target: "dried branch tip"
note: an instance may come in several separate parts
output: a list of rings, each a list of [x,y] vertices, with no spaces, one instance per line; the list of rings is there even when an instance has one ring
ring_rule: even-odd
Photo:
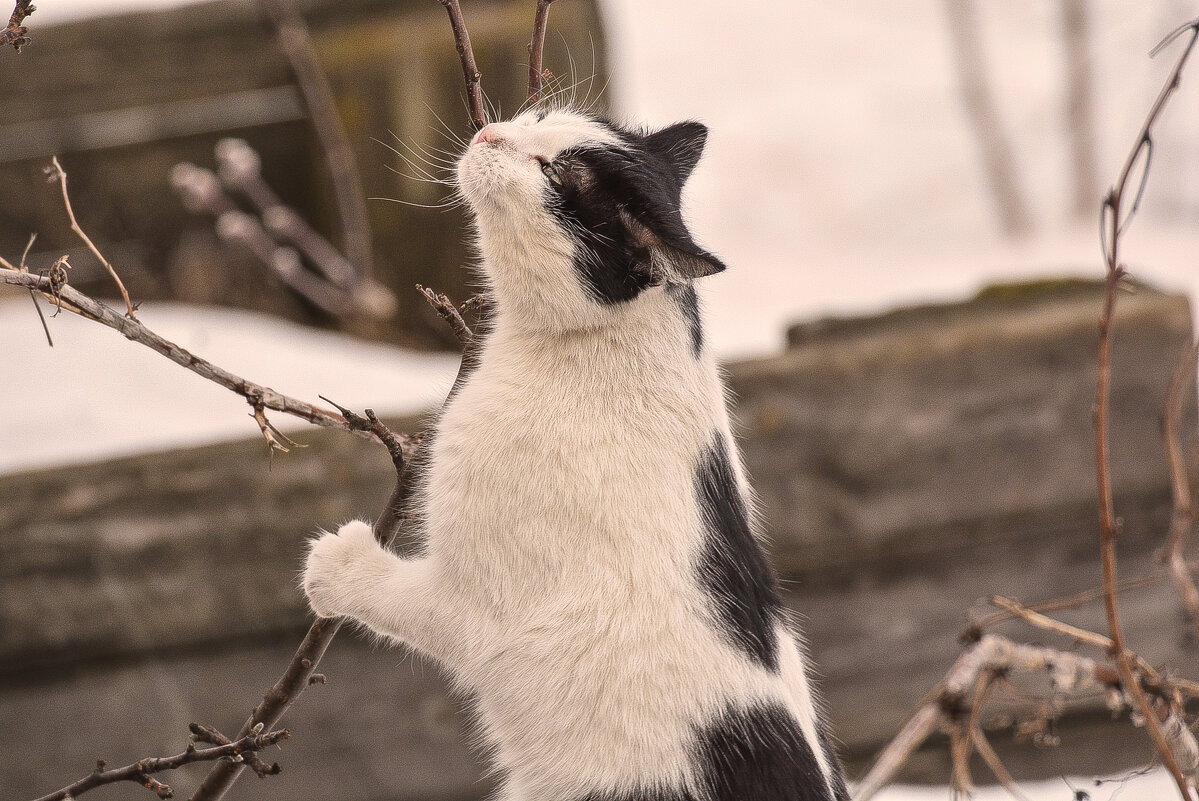
[[[457,51],[459,55],[467,91],[468,105],[472,127],[476,130],[482,129],[488,122],[486,111],[484,106],[481,85],[481,74],[477,67],[470,40],[458,0],[438,0],[446,10],[449,17]]]
[[[544,80],[547,76],[547,72],[543,67],[544,45],[548,23],[549,8],[553,0],[538,0],[531,39],[527,49],[529,58],[529,75],[527,97],[527,104],[531,105],[540,99]]]
[[[272,424],[266,416],[264,407],[261,401],[256,402],[251,399],[249,401],[253,409],[251,416],[259,426],[261,432],[267,444],[270,462],[273,467],[273,457],[275,452],[289,453],[292,448],[303,448],[307,446],[291,439]]]
[[[123,283],[111,263],[107,260],[78,223],[74,214],[68,193],[67,175],[55,155],[51,160],[51,164],[44,169],[48,182],[52,183],[56,181],[60,184],[62,199],[72,230],[105,268],[112,278],[119,291],[127,309],[126,315],[130,320],[135,318],[136,306],[131,302],[130,297]]]
[[[425,287],[420,284],[416,284],[416,288],[424,296],[427,301],[449,326],[461,345],[465,347],[473,342],[474,334],[465,322],[458,308],[447,295]],[[482,308],[486,302],[477,294],[468,303],[475,301],[474,308]],[[468,304],[463,304],[464,311]]]
[[[17,53],[21,52],[22,47],[30,43],[27,27],[21,24],[25,18],[36,11],[36,7],[32,4],[31,0],[17,0],[6,29],[0,32],[0,47],[8,45],[13,46]]]

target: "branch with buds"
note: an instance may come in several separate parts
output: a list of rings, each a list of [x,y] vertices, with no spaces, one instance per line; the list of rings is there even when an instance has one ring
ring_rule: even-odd
[[[387,319],[396,313],[396,299],[388,288],[369,278],[309,225],[302,216],[284,204],[262,177],[260,156],[243,139],[223,139],[218,142],[215,153],[218,169],[216,173],[189,163],[177,164],[171,172],[170,183],[190,212],[214,216],[218,237],[246,248],[281,281],[306,300],[334,317],[361,315],[375,319]],[[250,201],[259,217],[243,212],[226,190],[237,192]]]
[[[291,737],[286,729],[264,733],[261,725],[232,742],[213,729],[192,723],[193,740],[182,753],[169,757],[146,758],[120,768],[107,769],[104,761],[100,760],[92,773],[66,787],[40,798],[35,801],[67,801],[97,787],[122,782],[137,783],[153,792],[160,799],[174,798],[173,788],[156,779],[153,775],[194,763],[220,761],[232,764],[263,764],[255,753]],[[270,767],[263,767],[262,776],[278,774],[281,768],[276,764]],[[209,748],[197,748],[196,742],[211,742],[215,740],[224,741]]]

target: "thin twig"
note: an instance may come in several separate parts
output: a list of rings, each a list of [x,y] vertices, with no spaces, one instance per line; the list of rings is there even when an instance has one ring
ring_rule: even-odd
[[[36,7],[32,4],[31,0],[17,0],[7,27],[0,31],[0,48],[11,45],[19,54],[22,47],[30,43],[27,26],[21,25],[25,18],[36,11]]]
[[[950,741],[949,747],[951,760],[951,797],[955,799],[965,798],[969,799],[973,793],[973,783],[969,767],[969,759],[971,751],[971,739],[960,719],[952,719],[947,722]]]
[[[319,617],[311,627],[281,678],[268,690],[263,699],[243,725],[236,738],[243,738],[259,726],[266,728],[273,727],[309,685],[315,668],[343,621]],[[244,762],[218,762],[191,797],[191,801],[219,801],[233,784],[246,766]]]
[[[337,112],[334,95],[325,72],[320,64],[307,24],[289,0],[258,0],[259,5],[275,27],[279,46],[291,66],[327,165],[342,228],[343,252],[361,279],[373,274],[373,242],[360,174],[348,136]]]
[[[438,0],[448,12],[456,48],[459,55],[465,80],[471,124],[475,130],[482,129],[488,121],[484,106],[481,85],[481,74],[477,67],[470,40],[458,0]]]
[[[465,348],[473,342],[474,334],[464,320],[459,310],[447,295],[425,287],[420,284],[416,284],[416,288],[425,297],[427,301],[449,326],[461,345]]]
[[[1029,604],[1023,604],[1021,609],[1043,613],[1077,608],[1104,598],[1104,587],[1098,586],[1073,595]],[[976,640],[982,632],[1000,623],[1019,618],[1020,614],[1005,609],[987,615],[971,623],[963,634],[965,640]],[[1122,579],[1117,583],[1117,592],[1143,588],[1156,584],[1171,577],[1173,571],[1169,568],[1162,568],[1134,577]],[[1185,569],[1191,574],[1199,570],[1199,561],[1184,562]]]
[[[1146,183],[1152,149],[1152,129],[1171,96],[1180,84],[1181,73],[1199,36],[1199,19],[1191,22],[1191,37],[1150,109],[1114,187],[1109,191],[1101,206],[1102,240],[1106,271],[1104,304],[1099,323],[1098,373],[1094,410],[1096,469],[1101,536],[1100,540],[1106,617],[1112,641],[1112,654],[1122,679],[1145,723],[1156,750],[1177,784],[1181,797],[1188,801],[1192,798],[1187,779],[1183,774],[1156,713],[1135,677],[1130,653],[1126,648],[1118,612],[1116,588],[1117,584],[1116,544],[1119,534],[1111,487],[1108,426],[1114,312],[1119,284],[1125,273],[1119,255],[1120,239],[1134,215]],[[1132,207],[1123,221],[1122,203],[1134,166],[1143,158],[1143,172]]]
[[[387,447],[398,474],[405,467],[404,440],[384,424],[380,420],[372,409],[366,409],[364,417],[322,395],[318,397],[334,406],[346,419],[352,429],[371,433]]]
[[[174,362],[243,397],[253,406],[259,404],[264,408],[297,417],[318,426],[351,430],[345,418],[338,414],[288,396],[229,372],[173,343],[149,329],[138,320],[126,317],[68,285],[60,286],[56,291],[49,276],[42,276],[0,268],[0,283],[30,287],[53,299],[58,298],[62,308],[117,330],[127,338],[150,348]]]
[[[866,801],[889,783],[908,758],[936,729],[941,721],[951,730],[965,719],[968,730],[977,727],[990,684],[979,680],[983,674],[1047,673],[1053,682],[1054,692],[1062,695],[1090,693],[1101,689],[1122,704],[1135,705],[1132,691],[1140,689],[1141,678],[1136,676],[1135,685],[1123,680],[1119,672],[1104,664],[1082,655],[1041,646],[1020,644],[999,635],[987,634],[962,652],[932,694],[921,702],[908,722],[880,754],[856,789],[855,801]],[[1134,721],[1147,726],[1157,723],[1163,731],[1168,753],[1192,776],[1199,770],[1199,745],[1178,714],[1166,704],[1160,701],[1151,721],[1139,715]],[[963,717],[963,704],[971,711]]]
[[[275,452],[288,453],[294,448],[308,447],[291,439],[272,424],[266,415],[263,406],[259,403],[251,402],[253,410],[250,415],[258,425],[268,448],[268,469],[273,469],[273,460]]]
[[[981,727],[976,724],[970,729],[970,736],[975,748],[994,776],[1009,793],[1019,801],[1030,801],[1026,795],[1022,792],[1011,775],[1006,768],[986,737]]]
[[[11,270],[17,270],[21,272],[28,272],[26,261],[29,253],[37,237],[37,233],[31,233],[21,257],[19,265],[15,267],[0,256],[0,267]],[[49,348],[54,346],[45,316],[37,299],[37,295],[31,287],[29,293],[31,299],[47,340]]]
[[[230,739],[214,728],[196,723],[190,723],[188,727],[195,741],[208,743],[212,745],[227,745],[231,743]],[[268,766],[256,753],[252,752],[242,753],[243,760],[261,779],[271,775],[277,775],[282,772],[282,768],[277,762]]]
[[[126,781],[138,783],[151,790],[161,799],[173,798],[173,791],[169,786],[154,779],[152,774],[175,769],[191,763],[217,760],[219,765],[234,764],[239,768],[245,763],[245,755],[265,748],[291,736],[287,730],[270,731],[264,734],[261,727],[254,731],[248,731],[232,742],[198,750],[192,742],[183,753],[170,757],[146,758],[127,766],[106,770],[102,761],[98,762],[96,770],[87,776],[51,794],[41,797],[36,801],[62,801],[75,798],[83,793],[100,786]]]
[[[297,213],[285,205],[260,176],[260,156],[243,140],[229,138],[218,141],[216,148],[221,180],[210,170],[186,162],[175,165],[170,174],[170,182],[189,212],[214,216],[218,237],[247,249],[280,280],[303,298],[329,314],[340,318],[362,313],[376,319],[387,319],[395,313],[396,301],[391,291],[377,281],[362,278],[355,267]],[[249,198],[261,216],[261,220],[243,211],[221,186],[222,180]],[[293,243],[325,278],[305,268],[296,250],[279,244],[271,233]]]
[[[528,45],[529,67],[527,103],[531,105],[537,101],[541,95],[544,77],[543,72],[543,54],[550,6],[554,0],[537,0],[534,24],[530,44]]]
[[[991,598],[992,603],[1008,611],[1033,626],[1069,637],[1074,640],[1094,646],[1109,654],[1114,653],[1115,644],[1112,639],[1103,635],[1062,622],[1029,609],[1010,599],[999,596]],[[1128,656],[1134,666],[1141,676],[1156,686],[1161,684],[1161,677],[1149,663],[1137,654],[1129,651]]]
[[[1040,613],[1027,608],[1012,600],[1001,596],[994,596],[990,602],[1029,623],[1045,630],[1052,631],[1075,640],[1095,646],[1105,651],[1110,651],[1114,645],[1111,638],[1055,620]]]
[[[67,175],[61,166],[56,156],[51,158],[51,164],[46,170],[51,180],[57,180],[60,185],[64,206],[70,222],[71,228],[79,237],[110,274],[117,286],[127,308],[127,315],[130,319],[135,317],[135,308],[123,283],[112,265],[102,254],[78,223],[74,214],[68,193],[67,182]]]

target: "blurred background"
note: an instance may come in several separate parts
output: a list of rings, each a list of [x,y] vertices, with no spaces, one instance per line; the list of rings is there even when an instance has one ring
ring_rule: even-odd
[[[1099,583],[1090,412],[1102,265],[1097,211],[1181,45],[1148,59],[1160,37],[1197,13],[1190,2],[867,0],[857,2],[561,0],[553,5],[545,66],[578,97],[630,123],[658,126],[690,117],[710,126],[709,146],[685,196],[692,231],[731,267],[702,286],[712,342],[728,367],[741,434],[790,603],[804,618],[834,727],[855,777],[960,653],[957,637],[978,599],[997,593],[1032,601],[1083,590]],[[244,139],[261,160],[261,180],[346,258],[351,246],[325,152],[273,30],[254,3],[46,2],[27,21],[33,41],[21,54],[0,53],[0,256],[17,261],[32,231],[31,270],[70,253],[72,286],[113,299],[111,279],[71,232],[59,189],[42,172],[52,155],[61,158],[79,222],[122,275],[146,325],[236,373],[315,403],[319,392],[350,408],[373,407],[409,431],[444,397],[457,365],[452,336],[412,286],[419,282],[463,299],[472,292],[465,219],[435,182],[468,130],[457,59],[443,8],[431,0],[300,3],[362,182],[371,253],[347,293],[316,271],[337,258],[303,256],[301,282],[206,207],[178,191],[178,163],[222,172],[226,210],[261,217],[218,141]],[[243,401],[103,328],[62,313],[50,320],[51,350],[26,292],[0,289],[0,377],[10,418],[0,435],[0,784],[13,799],[44,794],[84,774],[99,756],[114,765],[181,750],[190,720],[235,730],[287,661],[308,621],[294,578],[309,533],[383,508],[393,473],[383,449],[273,417],[308,448],[269,460]],[[1140,289],[1122,297],[1115,361],[1113,456],[1125,576],[1150,569],[1172,513],[1160,418],[1199,295],[1199,75],[1187,76],[1156,132],[1151,179],[1123,252]],[[433,667],[343,633],[321,665],[328,677],[289,712],[281,777],[242,779],[229,798],[474,799],[489,788],[464,739],[469,722]],[[1048,715],[1040,701],[1015,694],[997,701],[988,721],[1006,764],[1047,798],[1072,798],[1072,785],[1149,762],[1149,741],[1091,697]],[[531,0],[463,0],[486,92],[501,116],[522,102]],[[1170,585],[1130,593],[1123,606],[1130,642],[1151,661],[1199,677],[1199,657]],[[945,798],[949,758],[941,739],[918,753],[902,778]],[[1162,798],[1160,785],[1121,782],[1087,789],[1096,798]],[[1193,388],[1184,407],[1186,451],[1195,462]],[[1102,629],[1098,608],[1070,612],[1072,622]],[[182,796],[204,772],[165,777]],[[100,788],[93,798],[124,798],[129,788]]]

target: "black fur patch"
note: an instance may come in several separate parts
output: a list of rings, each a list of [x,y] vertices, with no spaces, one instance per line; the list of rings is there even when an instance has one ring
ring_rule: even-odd
[[[729,455],[729,446],[722,434],[716,432],[712,444],[701,459],[696,471],[696,491],[707,535],[698,569],[700,583],[711,599],[717,619],[728,639],[754,661],[771,670],[778,670],[778,643],[774,628],[781,610],[775,576],[750,528],[748,510],[736,483]]]
[[[607,123],[623,141],[621,145],[583,146],[560,153],[548,168],[556,179],[547,182],[547,204],[582,245],[576,267],[586,287],[600,303],[613,304],[630,300],[649,287],[723,271],[723,263],[695,243],[683,221],[680,208],[682,186],[701,153],[707,130],[697,123],[682,124],[649,136],[621,129]]]
[[[815,755],[796,722],[784,709],[771,705],[747,709],[730,709],[716,722],[700,732],[696,759],[698,776],[711,801],[833,801]]]
[[[622,793],[617,792],[609,793],[591,793],[574,801],[698,801],[692,793],[682,790],[646,789]]]
[[[693,355],[699,359],[703,348],[703,334],[696,291],[692,283],[671,283],[666,286],[666,293],[674,300],[689,328],[692,344]]]
[[[603,159],[598,155],[603,151],[586,149],[563,153],[554,162],[562,178],[562,185],[551,187],[548,205],[580,242],[580,257],[576,260],[575,268],[592,296],[601,303],[614,304],[631,300],[656,282],[651,269],[652,255],[644,243],[637,241],[621,219],[622,192],[611,187],[612,180],[601,177]]]
[[[773,705],[763,705],[747,709],[728,708],[715,722],[697,730],[692,760],[699,791],[698,798],[704,801],[848,801],[849,797],[838,763],[831,759],[833,795],[812,749],[794,718],[783,708]],[[645,788],[629,792],[591,793],[574,801],[698,801],[696,794],[684,789]],[[821,729],[822,748],[828,742]]]

